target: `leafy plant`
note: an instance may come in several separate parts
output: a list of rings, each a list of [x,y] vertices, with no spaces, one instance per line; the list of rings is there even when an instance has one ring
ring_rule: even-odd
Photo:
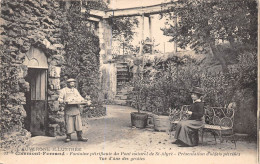
[[[229,70],[229,74],[223,74],[223,72],[213,72],[209,71],[192,59],[188,57],[177,57],[169,58],[165,61],[157,59],[150,63],[149,67],[145,67],[145,74],[143,84],[134,85],[135,90],[140,91],[140,87],[142,86],[142,92],[139,92],[141,99],[140,103],[143,110],[151,111],[157,113],[167,113],[168,108],[178,108],[183,105],[192,103],[189,92],[193,86],[203,87],[206,93],[204,99],[205,103],[211,106],[227,106],[230,102],[234,101],[235,92],[245,88],[250,88],[256,91],[257,85],[257,73],[256,54],[246,53],[239,55],[238,64],[234,65],[232,69]]]
[[[174,3],[180,7],[172,7],[173,15],[172,13],[164,14],[171,20],[165,23],[168,25],[163,30],[165,35],[173,37],[170,41],[175,41],[180,48],[190,47],[197,52],[204,53],[210,53],[218,60],[222,67],[223,73],[228,73],[228,68],[226,60],[218,46],[221,42],[226,42],[230,44],[232,51],[235,51],[235,45],[238,43],[253,45],[255,52],[257,45],[257,4],[255,0],[220,1],[211,0],[207,1],[196,0],[190,1],[184,0],[180,0]]]
[[[113,39],[117,40],[121,42],[128,42],[132,40],[135,33],[134,30],[138,25],[139,23],[138,19],[134,17],[122,17],[118,18],[111,18],[112,26]]]
[[[123,50],[122,54],[119,55],[123,55],[129,53],[129,50],[132,54],[132,52],[136,51],[134,47],[131,43],[131,42],[133,39],[135,33],[135,28],[138,26],[139,22],[137,18],[133,17],[121,17],[117,18],[113,18],[110,20],[112,25],[112,34],[113,42],[115,42],[117,47],[113,47],[114,49],[118,48]],[[119,47],[118,45],[119,43]],[[119,51],[120,53],[120,50]]]
[[[100,74],[99,69],[100,64],[99,61],[99,41],[98,36],[90,32],[86,25],[85,16],[81,14],[80,9],[80,2],[71,2],[70,10],[64,10],[65,17],[62,23],[62,41],[65,46],[65,50],[66,52],[64,56],[65,58],[65,63],[62,70],[62,75],[69,75],[74,78],[78,79],[78,87],[80,92],[83,96],[90,95],[92,99],[94,105],[100,105],[100,102],[98,100],[98,95],[100,88],[99,89],[100,84],[99,79]]]

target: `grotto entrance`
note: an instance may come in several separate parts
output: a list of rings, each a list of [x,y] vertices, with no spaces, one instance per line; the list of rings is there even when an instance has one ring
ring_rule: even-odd
[[[26,98],[26,102],[25,109],[27,113],[27,116],[25,120],[25,128],[29,131],[31,132],[32,136],[42,135],[46,135],[47,127],[48,123],[47,98],[47,76],[48,68],[47,59],[45,55],[40,49],[34,48],[33,47],[26,53],[26,57],[24,63],[28,68],[28,73],[26,78],[24,79],[30,84],[30,88],[28,92],[25,93]]]

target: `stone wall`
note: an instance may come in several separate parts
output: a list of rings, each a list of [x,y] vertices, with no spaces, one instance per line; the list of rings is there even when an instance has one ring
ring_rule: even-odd
[[[117,72],[116,63],[110,63],[106,64],[103,64],[101,68],[102,70],[102,79],[101,83],[102,85],[103,99],[106,100],[113,101],[115,97],[117,89]]]
[[[15,139],[19,142],[23,142],[21,138],[25,138],[24,140],[28,139],[28,133],[24,128],[23,121],[26,116],[26,113],[23,106],[27,102],[24,93],[29,90],[29,84],[25,80],[27,73],[27,67],[22,63],[25,57],[25,53],[32,47],[37,48],[44,52],[44,53],[48,59],[49,70],[48,97],[49,101],[48,104],[48,108],[51,123],[50,127],[57,126],[57,122],[61,124],[59,119],[51,119],[55,116],[60,118],[61,114],[57,114],[59,111],[57,100],[59,86],[59,68],[63,62],[63,46],[60,41],[59,14],[59,3],[52,0],[23,0],[25,1],[17,0],[2,0],[1,3],[1,40],[0,40],[2,52],[1,56],[2,60],[1,72],[4,78],[1,81],[3,91],[1,95],[1,112],[2,117],[1,124],[1,148],[7,148],[16,143]],[[19,135],[19,141],[17,138]]]
[[[4,78],[0,80],[2,90],[1,95],[1,141],[0,143],[2,148],[7,148],[12,146],[26,143],[30,137],[30,133],[25,128],[25,123],[26,113],[25,108],[27,104],[25,94],[30,88],[29,84],[26,80],[28,73],[28,68],[24,61],[26,58],[26,54],[32,47],[38,49],[43,52],[47,59],[48,69],[48,82],[47,87],[48,105],[48,125],[46,135],[53,136],[65,134],[64,121],[64,113],[58,101],[57,102],[60,86],[60,75],[62,66],[64,66],[64,59],[65,53],[61,38],[62,34],[61,24],[66,20],[66,15],[61,8],[65,5],[60,3],[63,1],[49,0],[1,0],[1,25],[0,29],[1,33],[0,43],[1,53],[0,53],[2,61],[1,66],[1,74]],[[108,20],[103,20],[99,23],[100,47],[101,49],[100,56],[101,67],[104,63],[109,63],[112,58],[110,49],[111,45],[111,27]],[[100,109],[98,108],[89,112],[83,113],[88,116],[104,115],[106,111],[104,108]]]

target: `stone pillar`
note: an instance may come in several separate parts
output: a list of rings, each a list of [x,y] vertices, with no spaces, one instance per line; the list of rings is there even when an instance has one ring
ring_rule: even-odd
[[[101,20],[98,25],[98,31],[99,29],[98,33],[100,46],[100,63],[102,66],[103,62],[103,58],[104,58],[106,53],[105,46],[104,31],[104,24],[102,20]]]
[[[114,63],[110,63],[106,64],[103,64],[101,70],[102,68],[102,77],[101,84],[102,86],[103,98],[101,99],[106,100],[113,101],[115,97],[117,90],[117,71],[116,64]]]
[[[144,14],[142,14],[141,21],[141,32],[140,45],[140,50],[139,55],[142,55],[143,48],[144,36]]]
[[[48,106],[49,116],[48,121],[49,119],[48,132],[47,136],[54,136],[63,134],[65,132],[64,125],[64,112],[61,112],[60,105],[58,101],[60,85],[60,76],[61,68],[60,66],[50,65],[49,67],[48,74],[49,72],[48,79],[50,88],[48,88]]]
[[[100,66],[101,78],[100,76],[101,82],[101,88],[102,92],[100,96],[101,101],[102,100],[106,99],[111,101],[115,98],[116,92],[116,86],[117,82],[116,75],[116,68],[115,64],[112,63],[112,28],[110,24],[109,23],[108,19],[104,19],[99,22],[99,30],[100,50]]]
[[[177,17],[175,17],[174,20],[174,26],[176,30],[177,28]],[[174,51],[176,54],[177,50],[177,43],[174,41],[173,45],[174,43]]]
[[[48,73],[48,120],[48,124],[49,122],[47,134],[49,136],[54,136],[66,134],[65,133],[64,113],[62,110],[60,105],[58,101],[60,86],[60,79],[61,67],[64,62],[64,60],[63,55],[61,51],[59,51],[54,55],[50,56],[48,59],[48,66],[49,64]],[[56,45],[53,45],[56,49],[60,48]]]
[[[109,19],[104,19],[99,22],[99,31],[100,47],[101,51],[100,52],[100,61],[101,65],[103,63],[111,62],[112,58],[112,28],[108,20]]]
[[[154,48],[153,37],[152,24],[152,18],[154,17],[150,16],[149,17],[149,35],[151,36],[149,36],[151,40],[151,51],[153,55],[154,53]]]

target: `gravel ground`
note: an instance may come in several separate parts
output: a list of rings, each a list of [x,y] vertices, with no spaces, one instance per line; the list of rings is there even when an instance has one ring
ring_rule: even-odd
[[[53,137],[43,137],[41,136],[32,138],[32,145],[29,147],[36,148],[47,149],[47,152],[58,153],[64,152],[66,156],[58,155],[52,155],[30,156],[30,159],[41,159],[39,163],[75,163],[73,162],[82,163],[159,163],[165,162],[178,163],[203,163],[212,164],[219,163],[240,164],[238,163],[257,164],[257,145],[255,141],[251,142],[245,141],[238,141],[236,149],[233,143],[229,142],[214,144],[214,142],[206,142],[205,144],[194,147],[178,147],[177,145],[171,144],[172,140],[166,132],[156,132],[151,127],[143,129],[138,129],[131,126],[130,117],[130,113],[137,110],[129,107],[121,106],[107,105],[107,116],[99,118],[93,118],[84,120],[84,137],[90,138],[88,142],[78,142],[74,133],[72,141],[68,143],[64,143],[65,136]],[[17,158],[17,154],[15,160],[23,161],[25,156]],[[80,148],[80,151],[72,151],[68,149]],[[214,139],[208,136],[205,140],[208,141]],[[45,151],[38,150],[42,153]]]

